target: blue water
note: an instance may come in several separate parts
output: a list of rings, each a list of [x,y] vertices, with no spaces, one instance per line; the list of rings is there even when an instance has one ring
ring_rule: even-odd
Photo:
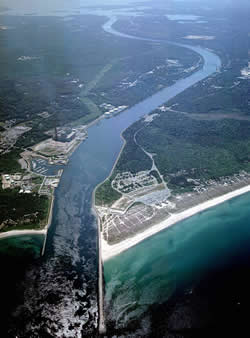
[[[163,303],[177,291],[189,287],[203,279],[208,273],[223,267],[250,244],[250,194],[245,194],[194,216],[171,227],[146,240],[123,253],[105,262],[104,271],[106,286],[106,303],[110,313],[110,318],[115,319],[117,326],[122,325],[132,319],[137,317],[147,310],[149,305]]]
[[[17,256],[22,257],[28,256],[33,259],[39,258],[42,250],[44,240],[44,236],[42,235],[22,235],[24,236],[20,236],[5,238],[0,240],[0,256],[8,256],[15,257]]]
[[[32,161],[32,171],[41,175],[50,176],[54,176],[58,175],[58,171],[64,169],[65,166],[63,165],[53,165],[49,164],[47,160],[39,158],[35,159],[35,157]]]
[[[23,288],[19,293],[22,297],[17,306],[18,315],[14,317],[9,316],[13,331],[18,337],[22,331],[25,337],[42,335],[49,330],[53,336],[65,336],[80,337],[82,329],[89,338],[96,333],[98,315],[97,306],[97,235],[95,219],[91,211],[91,198],[94,187],[108,176],[122,145],[120,134],[127,127],[185,89],[212,74],[220,67],[220,59],[214,54],[202,48],[178,45],[183,48],[189,48],[203,57],[205,66],[194,74],[163,90],[111,119],[104,120],[88,129],[88,139],[78,147],[65,169],[57,191],[52,225],[49,233],[47,250],[43,259],[29,268],[22,282]],[[198,245],[202,237],[205,244],[206,239],[202,233],[209,235],[208,227],[213,227],[205,224],[193,226],[192,220],[186,222],[169,229],[167,241],[159,234],[111,261],[105,264],[107,319],[114,320],[127,325],[129,318],[135,318],[146,310],[150,304],[166,299],[183,283],[187,283],[196,277],[213,257],[208,253],[216,252],[216,242],[206,248]],[[118,35],[122,38],[134,39],[134,37],[116,32],[111,25],[117,20],[113,16],[103,28],[109,33]],[[226,228],[220,232],[221,237],[226,237]],[[225,243],[224,248],[230,247],[231,243]],[[192,250],[197,243],[197,251]],[[218,239],[214,232],[214,239]],[[108,307],[112,303],[112,310]],[[3,312],[6,306],[2,306]],[[241,234],[245,235],[243,229]]]

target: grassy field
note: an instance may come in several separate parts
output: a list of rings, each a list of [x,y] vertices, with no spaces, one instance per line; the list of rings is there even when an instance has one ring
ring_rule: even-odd
[[[111,187],[112,178],[111,178],[107,180],[96,189],[95,198],[95,204],[98,206],[111,206],[113,202],[114,202],[119,199],[122,195]]]

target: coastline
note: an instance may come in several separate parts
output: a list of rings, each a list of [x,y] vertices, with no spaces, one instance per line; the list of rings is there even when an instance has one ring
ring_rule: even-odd
[[[6,232],[0,233],[0,240],[3,239],[12,237],[16,237],[28,235],[43,235],[45,236],[42,250],[41,255],[43,256],[45,250],[47,238],[48,230],[50,227],[52,221],[53,213],[54,202],[55,198],[54,196],[54,192],[53,192],[48,218],[48,219],[47,223],[43,229],[37,230],[33,229],[15,230],[11,230]]]
[[[45,235],[44,242],[41,254],[43,256],[45,251],[48,231],[52,221],[53,211],[54,202],[55,198],[53,190],[52,199],[49,212],[48,221],[44,228],[39,230],[31,229],[16,230],[12,230],[0,233],[0,240],[3,239],[12,237],[16,237],[28,235]],[[86,125],[86,130],[97,123],[101,120],[105,118],[104,114],[90,122]],[[81,144],[84,140],[82,140],[79,142],[73,147],[72,148],[67,155],[69,159],[76,150]],[[119,155],[112,168],[111,175],[113,170],[114,169],[117,162],[125,144],[124,144],[120,151]],[[94,190],[93,195],[93,197],[95,197],[95,192],[99,185],[103,183],[102,181]],[[47,160],[47,159],[48,158],[43,155],[39,154],[39,157],[43,158]],[[28,171],[31,172],[29,161],[27,161],[28,167]],[[94,199],[92,201],[92,205],[95,205],[95,201]],[[123,139],[122,135],[121,136]],[[124,139],[123,140],[126,142]],[[21,159],[23,158],[22,156]]]
[[[138,244],[144,240],[171,226],[175,225],[175,224],[193,216],[212,207],[216,206],[236,197],[244,194],[250,192],[250,184],[244,187],[222,195],[214,198],[178,213],[173,214],[168,218],[166,220],[162,221],[148,229],[139,233],[132,237],[113,245],[109,245],[103,238],[103,233],[101,233],[102,249],[102,258],[103,262],[104,262]]]
[[[44,229],[38,230],[31,229],[29,230],[12,230],[2,233],[0,233],[0,239],[10,237],[20,236],[24,235],[33,234],[44,234],[45,236],[45,240],[44,242],[43,253],[45,248],[48,229],[50,225],[52,217],[53,211],[54,196],[54,192],[53,191],[51,206],[49,214],[49,218],[48,223],[45,227]],[[92,209],[94,209],[96,215],[95,202],[95,193],[98,187],[111,177],[111,176],[124,148],[126,145],[126,141],[123,136],[122,134],[126,128],[121,132],[120,137],[122,138],[123,142],[121,149],[117,158],[113,165],[113,166],[109,175],[106,179],[98,184],[95,188],[92,195]],[[96,124],[100,121],[105,118],[104,114],[103,114],[92,121],[86,124],[86,130],[87,130],[92,126]],[[81,141],[74,146],[69,152],[68,154],[68,158],[72,157],[71,156],[80,145],[83,141],[82,139]],[[111,24],[110,28],[117,20],[117,18],[112,17],[111,19],[109,16],[109,19],[105,25],[103,27],[106,32],[105,26],[107,23]],[[123,37],[135,38],[134,37],[127,35]],[[29,161],[28,164],[28,171],[30,171],[29,165]],[[41,157],[46,159],[46,157],[39,155]],[[131,108],[129,106],[125,111]],[[144,37],[143,40],[147,40]],[[190,47],[189,45],[189,48],[194,49]],[[113,31],[112,34],[114,34]],[[137,38],[140,39],[142,38]],[[144,101],[143,99],[142,102]]]
[[[0,240],[6,238],[13,237],[17,237],[27,235],[46,235],[47,229],[43,228],[45,229],[39,230],[31,230],[33,229],[27,230],[13,230],[2,233],[0,233]]]
[[[165,220],[160,222],[157,224],[131,237],[116,244],[110,245],[106,242],[104,238],[103,233],[101,226],[101,221],[98,216],[98,231],[101,238],[101,242],[102,252],[101,256],[102,262],[104,262],[114,256],[128,249],[137,244],[145,239],[170,226],[201,211],[220,203],[222,203],[227,200],[245,192],[245,191],[240,192],[242,193],[233,193],[233,197],[231,194],[219,197],[205,202],[198,205],[194,207],[187,207],[187,209],[181,212],[172,215]],[[149,40],[145,38],[136,37],[115,31],[112,27],[116,20],[116,17],[111,17],[109,21],[102,28],[108,33],[117,35],[125,38],[129,38],[143,40]],[[116,161],[115,162],[109,175],[105,180],[96,186],[93,192],[92,201],[92,208],[94,211],[94,213],[98,215],[97,207],[95,201],[95,193],[99,186],[112,176],[113,171],[116,164],[119,159],[122,152],[126,143],[124,142],[123,146]],[[193,50],[203,57],[204,61],[203,68],[209,63],[205,56],[201,53],[199,47],[190,46],[178,44],[177,45]],[[204,77],[202,76],[199,80],[195,79],[195,82],[193,84],[198,82],[205,78],[214,74],[217,70],[212,70]],[[219,62],[219,66],[221,66],[220,60],[216,60],[212,62]],[[170,98],[164,97],[165,103]],[[179,91],[176,92],[175,95],[179,95]],[[190,87],[190,83],[187,87],[184,88]],[[182,87],[181,93],[184,89]],[[246,192],[250,190],[250,185],[248,190]],[[127,128],[124,128],[123,132]],[[144,115],[146,115],[146,111]]]
[[[12,230],[4,232],[0,232],[0,240],[3,239],[12,237],[16,237],[28,235],[45,235],[43,247],[41,253],[42,257],[43,256],[45,251],[47,238],[48,230],[50,226],[52,221],[54,202],[55,198],[54,191],[53,191],[51,203],[48,217],[48,221],[44,228],[39,230],[31,229],[16,230]],[[102,119],[104,118],[104,115],[101,115],[101,116],[95,119],[86,125],[86,130],[93,125],[97,123]],[[81,144],[84,140],[82,140],[74,146],[69,152],[67,155],[69,159],[76,150]],[[27,171],[31,172],[29,161],[27,161],[28,166]],[[39,154],[39,157],[43,158],[47,160],[47,159],[48,158],[43,155]],[[20,158],[22,159],[27,160],[22,157]],[[116,161],[113,167],[115,167]],[[95,188],[94,192],[96,189],[99,185]],[[95,195],[94,193],[93,196]]]

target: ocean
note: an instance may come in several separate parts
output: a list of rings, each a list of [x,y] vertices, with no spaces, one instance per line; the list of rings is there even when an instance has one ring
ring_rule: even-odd
[[[210,296],[219,285],[227,295],[227,301],[239,310],[242,301],[240,294],[250,296],[249,286],[244,284],[244,278],[249,281],[250,261],[250,194],[245,194],[208,210],[200,213],[169,228],[142,242],[136,246],[109,260],[104,265],[104,270],[106,294],[106,308],[108,319],[112,324],[112,329],[128,328],[129,324],[140,317],[142,321],[140,325],[144,325],[143,319],[147,318],[147,325],[155,326],[155,320],[160,318],[153,315],[157,312],[156,308],[169,307],[169,303],[177,299],[181,302],[188,298],[190,303],[195,290],[206,290],[206,294],[202,293],[204,303],[200,310],[204,312],[209,306],[210,302],[218,303],[221,297]],[[232,284],[237,278],[240,273],[240,284],[247,287],[244,291],[235,288]],[[168,313],[168,318],[163,318],[162,324],[167,325],[170,316]],[[178,323],[186,328],[187,323],[183,320]],[[223,285],[224,276],[227,275],[227,279]],[[203,325],[207,326],[205,317]],[[228,293],[229,286],[233,288]],[[212,309],[216,313],[216,306]],[[202,323],[197,323],[199,328]],[[156,309],[151,313],[152,308]],[[189,322],[189,326],[194,327]]]
[[[52,225],[49,232],[45,257],[38,257],[40,243],[35,243],[33,239],[17,239],[22,245],[14,251],[9,247],[9,241],[1,242],[1,246],[5,248],[5,253],[0,253],[1,263],[0,293],[1,297],[0,311],[1,337],[94,337],[98,335],[97,278],[97,240],[96,221],[91,211],[91,203],[92,191],[97,184],[107,177],[120,150],[122,144],[120,132],[141,117],[183,90],[213,73],[221,62],[215,55],[204,50],[205,67],[200,71],[157,94],[111,119],[102,121],[89,129],[89,137],[73,154],[64,172],[56,194]],[[216,294],[217,276],[220,271],[227,271],[227,281],[232,294],[237,298],[240,294],[247,296],[248,282],[240,289],[233,284],[235,273],[242,266],[241,281],[249,281],[244,269],[248,267],[249,254],[248,249],[250,239],[248,229],[250,213],[248,207],[250,196],[246,195],[212,209],[178,224],[164,232],[160,233],[104,264],[106,284],[106,308],[108,332],[120,336],[155,336],[163,337],[169,329],[176,329],[177,323],[182,331],[193,326],[183,308],[188,301],[193,312],[195,301],[204,300],[204,305]],[[225,312],[229,307],[227,302],[225,308],[219,307]],[[80,9],[78,5],[73,12]],[[240,306],[237,299],[236,308]],[[29,10],[30,2],[26,1]],[[6,255],[7,250],[12,256]],[[202,321],[197,319],[199,326]],[[216,303],[211,308],[216,309]],[[28,14],[24,8],[23,13]]]

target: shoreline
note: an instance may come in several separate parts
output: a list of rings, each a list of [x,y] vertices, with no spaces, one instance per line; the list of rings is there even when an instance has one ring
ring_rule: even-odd
[[[116,244],[110,245],[105,241],[103,237],[103,233],[101,231],[102,251],[102,258],[103,262],[104,262],[138,244],[148,238],[176,224],[201,212],[225,202],[236,197],[244,194],[250,192],[250,184],[244,187],[222,195],[196,205],[181,212],[173,214],[165,220],[160,222],[148,229],[139,233],[132,237],[122,241]]]
[[[41,253],[42,257],[44,253],[46,245],[48,231],[50,227],[52,221],[54,204],[55,197],[53,192],[50,208],[48,216],[48,220],[47,223],[43,229],[37,230],[33,229],[13,230],[8,231],[0,233],[0,240],[3,239],[13,237],[18,237],[28,235],[44,235],[44,240],[43,247]]]
[[[159,223],[144,231],[118,243],[117,244],[109,245],[104,239],[99,217],[97,218],[98,224],[98,229],[101,235],[102,253],[101,257],[103,262],[120,253],[128,249],[137,244],[143,240],[172,225],[181,220],[191,216],[198,212],[206,209],[210,207],[209,202],[205,202],[205,208],[203,203],[202,208],[194,211],[197,207],[187,209],[183,212],[173,215],[164,221]],[[99,183],[95,188],[93,192],[92,199],[92,210],[94,210],[94,213],[98,215],[98,212],[95,199],[95,194],[98,187],[111,177],[116,164],[119,159],[122,152],[126,144],[125,142],[124,142],[117,159],[115,162],[109,175],[104,181]],[[112,30],[112,26],[117,21],[116,17],[110,17],[108,21],[103,25],[103,29],[108,33],[115,34]],[[192,46],[186,46],[184,47],[194,51],[204,58],[197,48]],[[114,35],[120,35],[123,37],[139,39],[139,41],[142,38],[135,37],[125,34],[117,32],[119,33]],[[206,75],[206,79],[209,76],[213,76],[216,71],[215,70]],[[221,202],[216,202],[214,205],[224,202],[223,198]],[[203,69],[205,65],[205,61],[203,62]],[[126,128],[120,133],[122,134]],[[200,79],[194,82],[197,83]],[[250,185],[248,190],[250,192]],[[178,95],[177,92],[174,96]],[[182,44],[177,44],[180,46]],[[233,198],[233,196],[228,198]],[[197,73],[197,70],[194,72]],[[167,99],[164,101],[168,101]]]
[[[47,229],[38,230],[34,230],[30,229],[31,230],[11,230],[6,232],[0,233],[0,240],[3,239],[13,237],[17,237],[27,235],[46,235]]]
[[[123,136],[124,135],[122,135],[125,130],[123,130],[120,134],[120,136],[123,142],[122,146],[118,155],[116,159],[108,176],[109,177],[107,177],[95,187],[92,193],[92,210],[94,210],[94,214],[97,215],[98,215],[97,208],[96,209],[96,204],[95,200],[96,190],[112,176],[113,172],[120,157],[125,147],[127,142]]]
[[[0,232],[0,240],[3,239],[12,237],[16,237],[28,235],[45,235],[43,247],[41,253],[42,257],[43,256],[46,248],[46,245],[48,230],[50,227],[52,221],[53,211],[55,196],[55,192],[53,191],[51,204],[48,217],[48,221],[44,228],[39,230],[31,229],[16,230],[12,230],[4,232]],[[77,149],[82,143],[85,139],[83,139],[73,147],[72,148],[67,155],[69,161],[70,158]],[[86,130],[97,123],[101,120],[104,119],[104,114],[97,118],[87,124],[86,125]],[[38,157],[40,157],[46,160],[47,160],[47,157],[39,153]],[[28,166],[27,170],[31,173],[30,164],[27,160]],[[94,190],[93,195],[94,196],[95,196],[95,192],[98,186],[104,182],[103,180]],[[117,159],[114,164],[112,168],[112,172],[118,160],[119,159]],[[22,159],[26,160],[21,155],[21,159]],[[121,151],[118,155],[120,156]],[[45,177],[47,176],[39,175]],[[123,148],[124,147],[122,147],[121,152]],[[95,201],[94,204],[95,206]]]

